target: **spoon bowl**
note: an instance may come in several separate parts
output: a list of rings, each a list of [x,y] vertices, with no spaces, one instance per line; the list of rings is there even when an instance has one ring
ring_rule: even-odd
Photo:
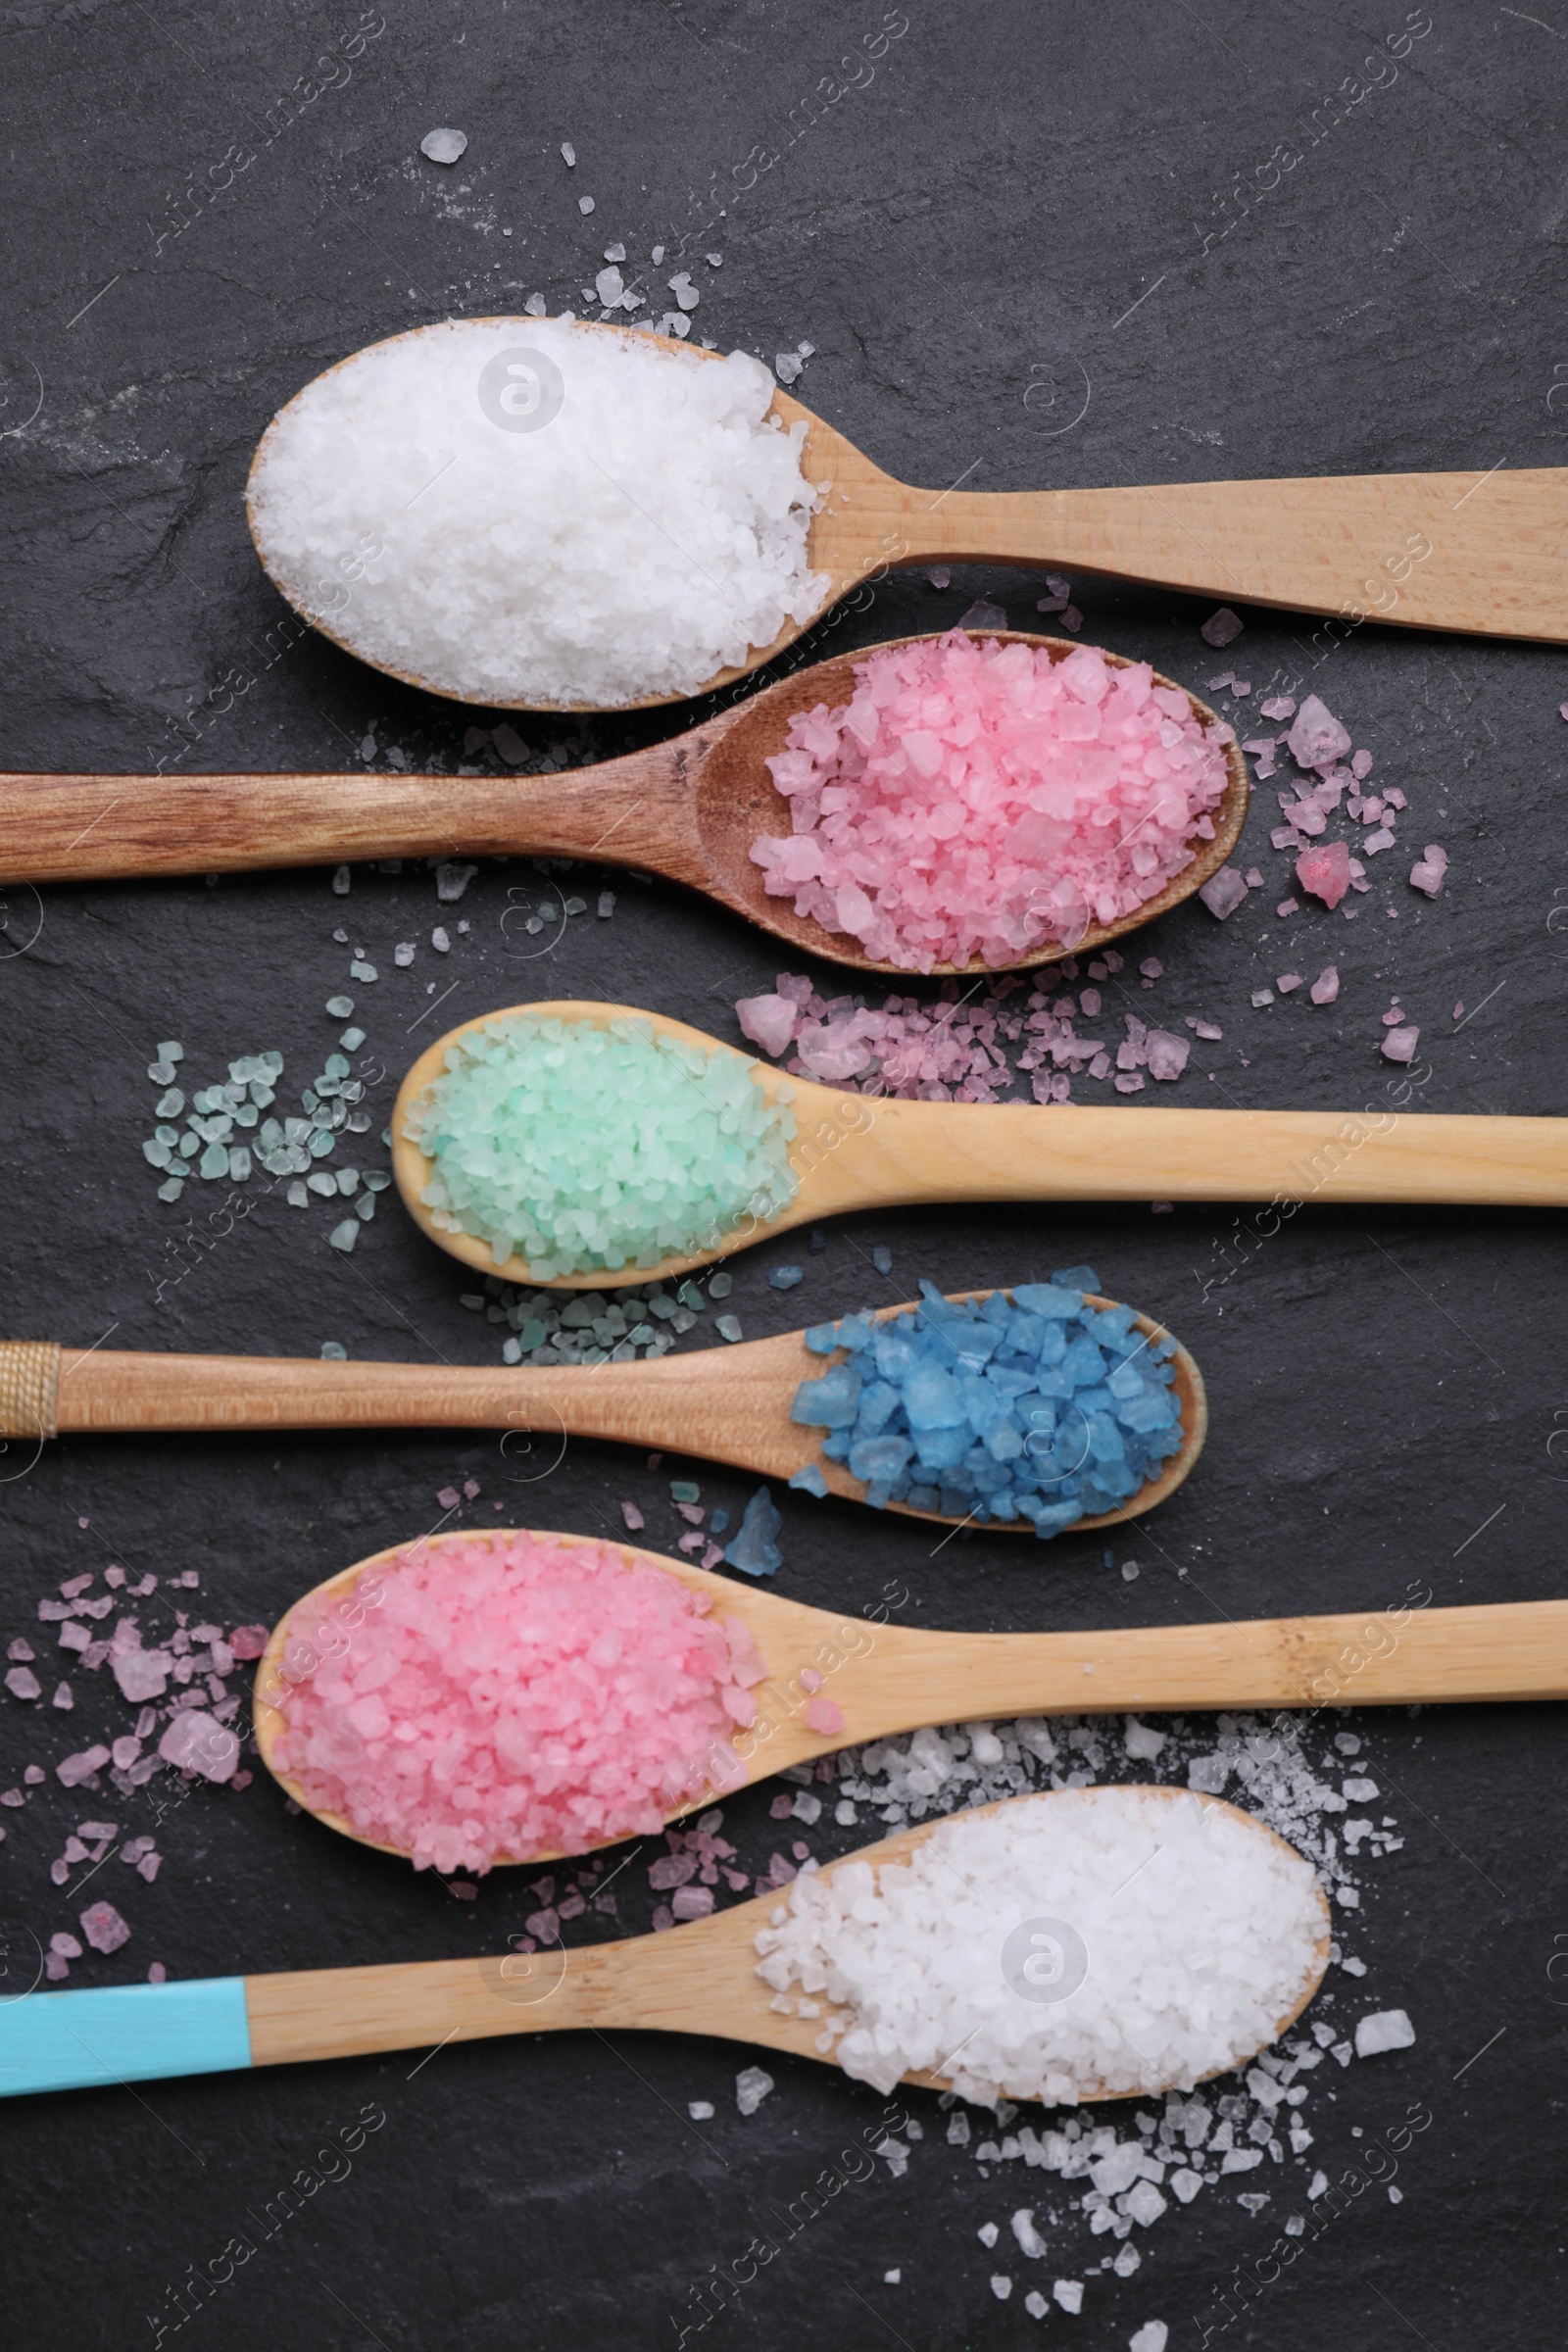
[[[1394,624],[1564,641],[1568,616],[1556,575],[1555,549],[1568,523],[1568,491],[1559,468],[1526,469],[1492,478],[1482,514],[1464,509],[1476,476],[1417,474],[1012,493],[916,489],[884,472],[834,427],[780,388],[769,411],[785,428],[806,423],[801,472],[821,494],[808,533],[808,564],[827,583],[816,613],[887,568],[941,561],[1044,565],[1203,592],[1234,602],[1383,619]],[[280,591],[309,621],[360,660],[353,638],[332,631],[331,614],[299,600],[276,574],[257,521],[256,479],[292,402],[270,421],[258,447],[247,483],[247,515],[259,558]],[[812,613],[710,679],[703,691],[715,692],[778,657],[814,623]],[[724,356],[604,321],[577,320],[572,332],[658,343],[689,363]],[[437,677],[374,663],[409,686],[462,702],[472,698]],[[392,345],[442,336],[452,322],[436,322],[384,340]],[[538,321],[502,316],[469,322],[530,331]],[[557,710],[583,708],[516,700],[494,708]],[[622,707],[638,708],[678,701],[679,695],[655,695]],[[358,351],[335,363],[328,375],[357,365]]]
[[[1309,1197],[1323,1205],[1350,1200],[1558,1206],[1568,1200],[1568,1119],[1381,1111],[1247,1111],[1104,1105],[933,1102],[841,1093],[740,1054],[766,1102],[787,1104],[799,1128],[789,1155],[795,1191],[781,1205],[760,1200],[737,1214],[731,1230],[654,1265],[551,1275],[553,1287],[591,1290],[683,1275],[746,1247],[847,1211],[927,1203],[1069,1200],[1264,1201],[1288,1210]],[[405,1204],[427,1238],[474,1269],[522,1285],[542,1281],[516,1253],[500,1265],[483,1240],[438,1228],[423,1197],[435,1169],[404,1129],[412,1102],[444,1070],[446,1050],[489,1021],[522,1013],[603,1026],[619,1019],[647,1023],[656,1037],[712,1054],[738,1053],[687,1024],[634,1007],[592,1001],[548,1001],[479,1016],[453,1029],[423,1052],[403,1080],[391,1119],[393,1172]]]

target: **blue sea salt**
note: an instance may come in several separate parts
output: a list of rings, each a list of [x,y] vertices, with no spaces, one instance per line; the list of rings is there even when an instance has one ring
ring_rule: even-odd
[[[746,1507],[739,1530],[723,1554],[726,1565],[755,1577],[774,1575],[782,1564],[782,1554],[776,1540],[782,1524],[781,1515],[772,1501],[768,1489],[764,1486],[759,1489]]]
[[[793,1474],[788,1483],[792,1490],[805,1492],[819,1498],[826,1496],[829,1491],[821,1470],[814,1464],[809,1464]]]
[[[798,1286],[804,1280],[804,1269],[796,1265],[781,1265],[771,1269],[768,1276],[769,1287],[782,1292]]]
[[[811,1352],[838,1357],[819,1377],[800,1383],[791,1410],[796,1422],[824,1430],[821,1454],[848,1467],[876,1508],[891,1502],[979,1522],[1027,1520],[1042,1537],[1123,1504],[1180,1449],[1183,1437],[1168,1337],[1152,1343],[1139,1331],[1132,1309],[1091,1304],[1100,1280],[1090,1266],[1059,1270],[1049,1284],[1026,1285],[974,1301],[953,1301],[923,1282],[921,1304],[877,1323],[864,1311],[807,1333]]]

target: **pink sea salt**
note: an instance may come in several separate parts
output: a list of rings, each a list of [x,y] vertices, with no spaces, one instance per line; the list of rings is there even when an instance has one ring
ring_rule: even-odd
[[[833,1700],[820,1696],[812,1696],[804,1711],[804,1719],[808,1729],[822,1737],[831,1737],[842,1731],[844,1724],[843,1710]]]
[[[1392,1061],[1407,1065],[1413,1058],[1420,1033],[1417,1026],[1400,1026],[1389,1030],[1382,1042],[1382,1054]]]
[[[926,972],[939,962],[1004,964],[1046,941],[1075,942],[1090,927],[1131,915],[1192,863],[1196,842],[1213,838],[1211,814],[1227,787],[1228,724],[1202,725],[1184,692],[1154,683],[1149,664],[1125,663],[1085,646],[1056,661],[1049,649],[978,641],[956,630],[942,639],[885,650],[857,664],[852,702],[831,711],[824,704],[792,718],[786,749],[766,761],[778,790],[791,803],[792,834],[758,838],[751,851],[770,896],[793,898],[796,913],[855,939],[876,960]],[[789,1016],[775,999],[747,999],[746,1033],[774,1053]],[[849,1067],[819,1074],[838,1081],[858,1073]]]
[[[88,1943],[99,1952],[109,1954],[121,1948],[129,1938],[131,1931],[114,1905],[102,1899],[79,1914],[79,1924]]]
[[[1309,694],[1301,702],[1288,736],[1288,747],[1298,765],[1311,768],[1326,768],[1345,757],[1351,750],[1351,740],[1348,731],[1332,714],[1318,696]]]
[[[1409,877],[1410,885],[1434,899],[1442,888],[1448,862],[1447,853],[1440,845],[1426,845],[1423,857],[1412,868]]]
[[[1336,966],[1330,963],[1310,986],[1309,997],[1314,1004],[1323,1004],[1336,1002],[1340,991],[1340,976]]]
[[[711,1598],[641,1558],[629,1564],[610,1545],[555,1544],[521,1533],[412,1546],[385,1565],[379,1599],[346,1641],[316,1642],[308,1611],[295,1611],[284,1675],[292,1680],[274,1759],[316,1805],[339,1813],[360,1833],[410,1851],[416,1867],[485,1872],[501,1857],[523,1859],[660,1831],[667,1814],[710,1780],[739,1776],[730,1735],[756,1716],[748,1690],[765,1671],[740,1619],[713,1617]]]
[[[1331,910],[1344,897],[1351,882],[1351,862],[1348,845],[1339,840],[1308,848],[1297,858],[1295,869],[1300,888],[1318,898]]]
[[[1227,919],[1248,896],[1248,884],[1237,868],[1224,865],[1200,887],[1198,895],[1210,911],[1220,920]]]

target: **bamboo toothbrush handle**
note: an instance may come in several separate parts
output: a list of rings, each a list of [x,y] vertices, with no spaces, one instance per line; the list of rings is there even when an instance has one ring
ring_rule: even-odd
[[[1560,642],[1568,638],[1568,606],[1557,549],[1568,526],[1568,471],[1555,467],[1470,473],[1423,473],[1175,484],[1018,493],[899,491],[879,517],[903,535],[902,561],[1028,562],[1208,593],[1233,600],[1337,616],[1344,633],[1363,620]]]
[[[883,1737],[913,1724],[1054,1712],[1098,1713],[1247,1708],[1312,1709],[1328,1705],[1550,1699],[1568,1696],[1568,1600],[1430,1609],[1408,1593],[1390,1607],[1355,1614],[1052,1635],[931,1636],[884,1626],[864,1658],[842,1667],[832,1687],[858,1740]]]
[[[865,1128],[812,1169],[801,1195],[813,1216],[878,1203],[1033,1200],[1175,1200],[1220,1201],[1363,1201],[1554,1206],[1568,1203],[1568,1118],[1411,1113],[1371,1103],[1364,1112],[950,1104],[894,1100],[867,1103]]]
[[[520,854],[595,858],[700,882],[706,870],[698,849],[685,771],[703,747],[691,737],[572,771],[568,777],[458,777],[382,774],[127,775],[0,773],[0,881],[24,882],[161,876],[382,858]]]

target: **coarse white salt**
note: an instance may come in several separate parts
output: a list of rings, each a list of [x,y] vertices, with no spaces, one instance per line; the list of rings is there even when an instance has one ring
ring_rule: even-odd
[[[612,707],[648,697],[686,695],[820,609],[828,583],[808,568],[806,531],[818,496],[800,471],[804,424],[785,429],[767,416],[774,379],[756,358],[670,350],[643,334],[552,318],[453,320],[370,345],[308,384],[275,418],[258,452],[248,492],[252,527],[270,572],[300,610],[363,658],[451,695],[486,703]]]
[[[1370,2014],[1359,2021],[1354,2030],[1355,2054],[1361,2058],[1413,2046],[1416,2036],[1408,2014],[1400,2008],[1386,2012]]]
[[[774,2087],[774,2079],[760,2067],[752,2066],[738,2072],[736,2078],[736,2101],[739,2112],[744,2118],[754,2115]]]
[[[900,1865],[848,1861],[793,1881],[783,1921],[759,1933],[760,1975],[780,1993],[796,1984],[838,2008],[823,2035],[844,2070],[887,2092],[906,2072],[940,2072],[964,2098],[991,2105],[1004,2094],[1060,2102],[1194,2082],[1267,2045],[1316,1983],[1328,1931],[1324,1899],[1309,1862],[1242,1814],[1185,1793],[1106,1787],[1055,1791],[943,1820]]]

